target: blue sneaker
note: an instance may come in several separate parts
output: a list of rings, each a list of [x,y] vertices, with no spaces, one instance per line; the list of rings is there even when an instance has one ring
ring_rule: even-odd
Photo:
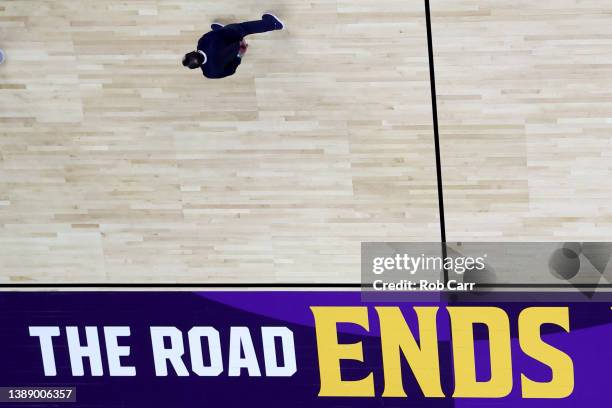
[[[219,23],[212,23],[211,25],[211,29],[214,31],[218,30],[224,27],[224,25]]]
[[[262,15],[262,20],[272,22],[275,30],[280,30],[284,29],[285,26],[283,22],[277,17],[273,14],[269,13],[266,13]]]

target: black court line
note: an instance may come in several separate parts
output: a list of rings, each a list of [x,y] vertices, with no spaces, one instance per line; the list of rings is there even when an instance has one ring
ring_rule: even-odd
[[[372,288],[372,285],[359,283],[175,283],[177,284],[169,283],[45,283],[7,284],[0,284],[0,289],[4,288],[19,289],[52,289],[89,288],[93,289],[110,288],[116,289],[125,288],[159,288],[210,289],[214,288],[223,289],[325,289]],[[612,283],[592,284],[553,284],[515,283],[481,284],[476,283],[476,288],[521,289],[585,289],[612,288]]]
[[[484,288],[515,288],[538,289],[587,289],[608,288],[612,288],[612,283],[592,284],[566,284],[562,283],[556,284],[550,284],[546,283],[542,284],[530,283],[501,283],[497,284],[476,284],[477,287]]]
[[[445,215],[444,211],[443,188],[441,159],[439,135],[437,104],[437,96],[435,78],[435,71],[433,49],[430,6],[429,0],[425,0],[425,12],[427,32],[428,54],[431,93],[432,113],[435,151],[437,183],[438,205],[440,228],[442,258],[445,259],[447,258]],[[448,271],[446,267],[443,267],[444,284],[448,283]]]
[[[283,288],[287,289],[294,288],[312,289],[335,288],[362,288],[362,283],[26,283],[22,284],[16,283],[1,283],[0,289],[5,288],[27,288],[34,289],[39,288],[56,289],[79,288],[112,288],[116,289],[125,288],[224,288],[230,289],[267,288]]]

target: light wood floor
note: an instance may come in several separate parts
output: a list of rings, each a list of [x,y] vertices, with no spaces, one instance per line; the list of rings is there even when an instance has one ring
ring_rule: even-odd
[[[498,0],[479,2],[471,0],[432,0],[432,12],[439,116],[448,240],[475,240],[612,241],[612,3],[605,0],[566,0],[546,2]]]
[[[422,0],[285,0],[281,1],[145,0],[115,1],[21,0],[0,3],[0,44],[9,58],[0,68],[0,282],[358,282],[360,241],[438,241],[439,229],[424,6]],[[431,0],[448,240],[610,240],[612,233],[612,5],[607,0],[514,1]],[[231,22],[255,18],[269,8],[285,19],[288,30],[249,38],[251,48],[237,75],[224,81],[209,81],[180,67],[180,60],[214,19]]]
[[[0,2],[0,43],[9,57],[0,70],[0,279],[5,282],[144,282],[346,282],[359,280],[360,241],[440,240],[439,232],[424,7],[421,1],[392,0],[196,1],[22,1]],[[197,40],[215,18],[227,23],[255,18],[270,7],[286,21],[288,30],[249,38],[251,48],[237,75],[225,81],[210,81],[179,66],[182,54],[193,49]]]

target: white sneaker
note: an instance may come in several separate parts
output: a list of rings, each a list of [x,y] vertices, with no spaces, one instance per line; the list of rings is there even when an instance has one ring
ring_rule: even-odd
[[[281,20],[275,15],[271,13],[264,13],[261,19],[270,18],[274,20],[275,29],[277,30],[281,30],[285,28],[285,25],[282,20]]]

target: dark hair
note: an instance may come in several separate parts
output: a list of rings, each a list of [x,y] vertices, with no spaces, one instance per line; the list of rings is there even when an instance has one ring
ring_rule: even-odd
[[[199,67],[203,64],[204,60],[204,56],[200,53],[196,51],[193,51],[186,54],[185,55],[182,61],[183,66],[187,67],[190,69],[195,69]]]

